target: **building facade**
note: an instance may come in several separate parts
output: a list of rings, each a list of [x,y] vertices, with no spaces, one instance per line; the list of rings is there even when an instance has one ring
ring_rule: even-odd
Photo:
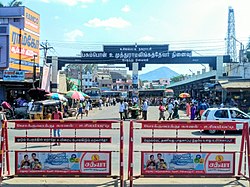
[[[40,27],[40,15],[24,6],[19,7],[1,7],[0,10],[0,99],[3,100],[20,95],[24,95],[26,91],[34,85],[34,81],[25,78],[25,72],[34,74],[33,80],[36,78],[36,75],[39,71],[39,63]]]

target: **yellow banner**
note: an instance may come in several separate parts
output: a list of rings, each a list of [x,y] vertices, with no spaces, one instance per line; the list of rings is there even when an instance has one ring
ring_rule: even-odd
[[[9,43],[10,48],[9,53],[9,58],[20,60],[28,62],[34,62],[34,58],[36,64],[39,64],[39,37],[28,32],[15,27],[10,25],[10,33],[9,37],[10,41]],[[21,39],[21,43],[20,45],[20,40]],[[20,38],[20,34],[21,34],[21,38]],[[26,64],[27,65],[30,63]]]
[[[25,17],[25,28],[38,34],[40,33],[40,15],[34,12],[27,8],[25,8],[25,13],[24,11]]]

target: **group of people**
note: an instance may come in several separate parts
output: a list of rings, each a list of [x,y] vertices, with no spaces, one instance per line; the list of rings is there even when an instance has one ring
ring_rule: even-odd
[[[37,157],[36,158],[36,153],[32,153],[31,155],[31,159],[30,160],[27,154],[24,155],[24,159],[21,161],[20,165],[21,169],[28,169],[37,170],[41,170],[42,168],[41,163]]]
[[[171,120],[176,118],[179,119],[179,101],[172,99],[170,99],[166,101],[167,103],[166,105],[164,102],[160,102],[159,109],[158,107],[159,111],[159,120],[163,119],[164,120],[166,119],[165,115],[165,111],[169,112],[168,113],[168,117],[167,120]]]
[[[126,100],[120,100],[119,111],[120,116],[120,120],[124,120],[130,118],[137,119],[139,116],[140,112],[142,112],[142,117],[144,120],[148,120],[147,119],[148,103],[146,99],[144,99],[140,107],[137,102],[132,102],[132,100],[128,100],[124,99]]]
[[[150,155],[149,160],[147,160],[146,165],[146,169],[149,170],[167,170],[167,165],[163,158],[162,159],[162,154],[160,153],[157,154],[157,159],[155,159],[154,155]]]

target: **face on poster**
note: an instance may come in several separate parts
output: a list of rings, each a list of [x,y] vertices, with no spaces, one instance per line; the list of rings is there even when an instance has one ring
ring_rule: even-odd
[[[16,152],[16,173],[21,174],[29,174],[33,173],[38,174],[98,174],[111,174],[110,168],[111,160],[111,152]]]
[[[180,153],[172,152],[142,152],[142,174],[146,175],[147,174],[234,174],[234,153],[206,153],[202,152],[200,153],[184,152]]]

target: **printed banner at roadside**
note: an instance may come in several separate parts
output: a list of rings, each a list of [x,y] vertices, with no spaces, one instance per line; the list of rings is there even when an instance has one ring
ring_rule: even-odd
[[[194,175],[192,174],[201,175],[206,175],[206,174],[210,175],[214,174],[227,175],[234,175],[235,169],[235,153],[231,152],[173,152],[141,152],[142,157],[141,170],[142,175]]]
[[[100,174],[111,175],[111,151],[102,151],[98,152],[90,151],[83,152],[75,151],[32,151],[34,152],[28,151],[15,151],[16,161],[15,166],[17,175],[77,175],[93,175]]]

